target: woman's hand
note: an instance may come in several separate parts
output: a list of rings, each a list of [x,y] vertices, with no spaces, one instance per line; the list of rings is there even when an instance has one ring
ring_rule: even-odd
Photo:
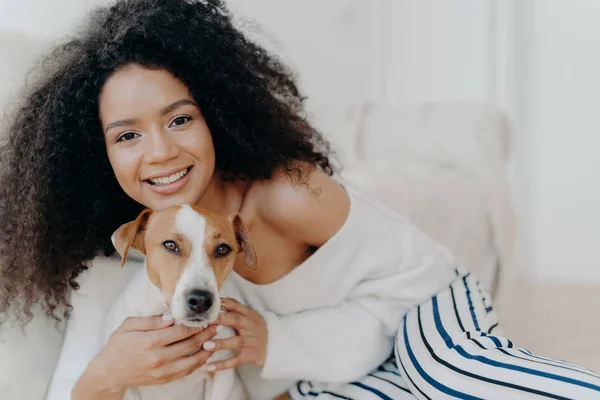
[[[161,316],[127,318],[111,336],[105,347],[92,361],[73,390],[73,399],[121,398],[128,387],[161,384],[188,375],[204,364],[211,354],[202,350],[202,345],[217,334],[217,326],[210,326],[204,330],[174,324],[173,320],[164,321]],[[90,388],[98,392],[96,397],[89,392]]]
[[[216,371],[226,369],[234,368],[242,364],[249,363],[259,366],[263,366],[266,359],[267,341],[267,326],[266,322],[262,316],[254,310],[241,304],[232,298],[223,299],[221,307],[227,311],[219,316],[218,323],[223,326],[228,326],[234,329],[238,333],[235,336],[223,339],[217,339],[205,342],[203,348],[213,353],[219,350],[234,350],[238,352],[237,355],[227,360],[211,363],[210,358],[207,363],[206,371]]]

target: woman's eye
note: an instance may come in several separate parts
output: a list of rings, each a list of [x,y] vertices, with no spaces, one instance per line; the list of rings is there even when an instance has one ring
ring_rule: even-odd
[[[127,132],[120,136],[117,140],[117,142],[126,141],[131,140],[139,136],[137,133],[131,132]]]
[[[177,253],[180,251],[177,245],[174,241],[167,241],[163,242],[163,247],[169,251]]]
[[[232,251],[231,247],[225,244],[221,244],[217,247],[216,252],[216,256],[219,257],[223,257],[227,255]]]
[[[187,116],[181,116],[176,118],[172,121],[171,126],[180,126],[191,120],[191,118]]]

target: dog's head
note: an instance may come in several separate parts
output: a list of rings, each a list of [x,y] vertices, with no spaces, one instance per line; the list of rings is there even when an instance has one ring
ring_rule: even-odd
[[[170,311],[176,321],[191,326],[203,326],[216,320],[220,310],[220,291],[227,276],[233,269],[238,253],[243,252],[246,265],[254,270],[256,263],[256,255],[243,221],[238,214],[228,218],[213,212],[193,206],[176,206],[157,212],[146,209],[135,220],[121,226],[112,236],[114,246],[122,257],[121,267],[125,262],[129,249],[133,248],[145,254],[147,272],[150,279],[165,295],[170,306]]]

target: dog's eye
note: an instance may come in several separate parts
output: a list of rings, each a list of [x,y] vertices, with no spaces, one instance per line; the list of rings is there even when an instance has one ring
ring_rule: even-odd
[[[220,244],[216,249],[216,256],[219,257],[223,257],[227,255],[232,251],[231,247],[225,244]]]
[[[163,247],[169,251],[177,253],[180,251],[177,245],[174,241],[169,240],[162,243]]]

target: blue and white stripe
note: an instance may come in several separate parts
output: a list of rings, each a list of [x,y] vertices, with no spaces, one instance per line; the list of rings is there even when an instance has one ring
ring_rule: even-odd
[[[375,371],[355,382],[335,386],[301,381],[290,393],[292,399],[314,398],[323,399],[445,399],[449,398],[468,399],[525,399],[538,398],[561,399],[600,399],[600,375],[579,366],[538,356],[522,349],[515,348],[513,343],[502,335],[497,318],[490,301],[473,276],[457,269],[457,277],[449,288],[409,312],[404,318],[397,335],[395,355]]]
[[[390,399],[397,400],[414,400],[415,397],[411,394],[410,390],[400,375],[397,366],[395,358],[392,356],[383,364],[363,378],[357,381],[346,384],[336,385],[302,381],[297,384],[289,393],[292,399],[304,399],[337,400],[341,399],[350,400],[354,400],[358,399],[363,400],[386,400]]]

